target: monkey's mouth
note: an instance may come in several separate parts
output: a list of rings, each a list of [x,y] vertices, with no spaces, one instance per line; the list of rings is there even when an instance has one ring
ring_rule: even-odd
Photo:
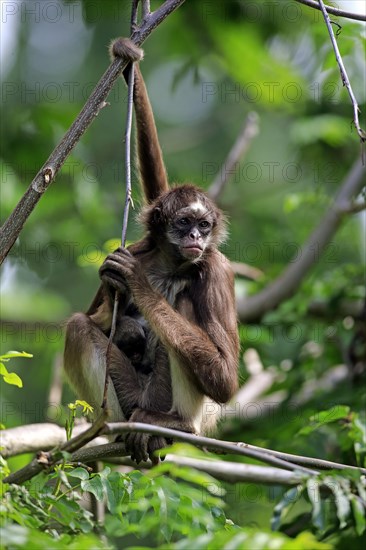
[[[182,252],[185,257],[194,258],[195,258],[201,255],[203,251],[203,248],[197,245],[195,246],[190,246],[182,247]]]

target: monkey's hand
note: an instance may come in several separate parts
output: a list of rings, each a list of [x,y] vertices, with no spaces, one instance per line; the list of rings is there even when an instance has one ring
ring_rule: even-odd
[[[141,267],[139,260],[132,255],[128,250],[120,246],[118,249],[108,256],[100,268],[99,273],[102,280],[105,284],[122,293],[125,293],[127,289],[133,293],[136,288],[144,288],[145,290],[150,287],[148,280]]]
[[[145,433],[138,433],[136,432],[127,434],[125,438],[125,445],[127,453],[129,453],[131,457],[137,464],[142,461],[147,461],[149,457],[151,461],[154,465],[159,464],[160,456],[155,452],[172,444],[172,440],[166,438]],[[151,414],[145,410],[136,408],[129,419],[130,422],[139,422],[151,424]]]
[[[108,255],[99,270],[99,274],[102,281],[106,286],[123,293],[130,289],[130,282],[133,278],[134,274],[137,270],[139,263],[126,248],[120,247],[112,253]]]

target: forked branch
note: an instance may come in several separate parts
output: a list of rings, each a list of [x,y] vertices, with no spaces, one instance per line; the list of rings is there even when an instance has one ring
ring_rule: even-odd
[[[342,58],[340,53],[335,35],[333,30],[331,21],[326,9],[323,0],[318,0],[328,31],[330,37],[337,62],[340,70],[342,82],[347,89],[349,95],[353,106],[354,116],[354,124],[356,128],[358,134],[362,143],[366,141],[366,132],[361,128],[359,120],[359,116],[360,110],[354,93]]]
[[[336,8],[335,7],[326,5],[325,8],[328,13],[337,16],[351,19],[359,21],[366,21],[366,17],[365,15],[347,11]],[[321,9],[318,2],[315,0],[294,0],[297,2],[307,6],[314,9],[319,10]]]

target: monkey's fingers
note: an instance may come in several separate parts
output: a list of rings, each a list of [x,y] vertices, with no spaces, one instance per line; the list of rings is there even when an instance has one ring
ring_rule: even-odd
[[[126,450],[130,455],[132,460],[138,464],[142,461],[147,461],[149,457],[147,449],[148,445],[149,435],[141,433],[131,433],[127,435],[125,441]]]
[[[113,289],[113,293],[110,295],[113,295],[115,291],[119,291],[122,295],[127,294],[128,294],[129,290],[129,287],[126,281],[127,280],[119,279],[115,276],[116,275],[110,276],[110,274],[101,274],[100,272],[100,277],[103,283],[106,287],[109,292]]]
[[[107,259],[102,265],[99,270],[99,274],[102,280],[104,276],[115,279],[117,283],[121,283],[126,284],[128,277],[132,277],[132,272],[129,270],[122,267],[119,263],[112,261],[114,260]]]
[[[165,459],[165,456],[161,457],[159,453],[157,453],[157,451],[163,449],[168,446],[168,442],[167,441],[164,437],[156,436],[152,436],[149,438],[148,445],[148,451],[149,457],[153,464],[156,465],[158,464],[160,459],[163,460]]]
[[[119,246],[114,252],[114,254],[119,254],[130,258],[134,258],[134,257],[128,249],[122,246]]]
[[[110,269],[114,271],[125,275],[126,276],[132,276],[137,263],[134,257],[130,255],[129,256],[121,254],[114,253],[109,255],[108,255],[106,259],[103,263],[100,269]]]

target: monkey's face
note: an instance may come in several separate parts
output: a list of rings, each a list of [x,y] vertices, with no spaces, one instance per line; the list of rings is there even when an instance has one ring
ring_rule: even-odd
[[[176,211],[169,224],[167,230],[167,236],[170,243],[177,247],[179,254],[183,259],[195,262],[200,259],[211,242],[212,232],[214,221],[213,213],[208,210],[201,202],[196,201],[187,206]]]
[[[225,218],[222,213],[206,195],[196,187],[188,183],[174,188],[162,195],[150,205],[142,211],[140,219],[152,237],[157,248],[164,253],[164,257],[168,257],[179,263],[189,262],[198,263],[208,251],[216,247],[226,238],[226,227]]]

